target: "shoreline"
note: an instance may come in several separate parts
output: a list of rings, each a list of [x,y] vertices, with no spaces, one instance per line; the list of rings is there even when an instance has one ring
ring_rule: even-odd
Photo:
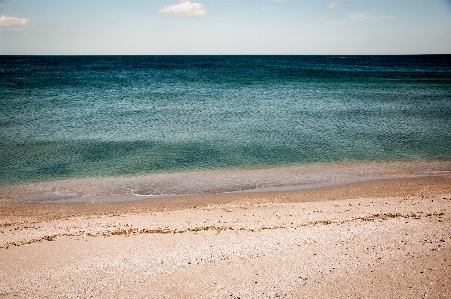
[[[299,203],[325,201],[338,201],[353,198],[392,197],[406,196],[430,189],[434,192],[441,190],[451,189],[451,174],[449,175],[440,175],[413,177],[382,178],[315,188],[279,191],[249,192],[239,192],[204,194],[182,195],[168,197],[144,198],[131,201],[106,201],[98,200],[82,202],[37,202],[15,201],[0,201],[0,216],[4,222],[11,217],[17,218],[22,217],[35,221],[43,221],[76,216],[86,216],[102,214],[106,215],[111,214],[117,215],[131,213],[174,211],[195,208],[200,208],[212,205],[230,204],[237,203],[241,204],[282,203],[292,202]]]
[[[0,295],[6,298],[65,298],[70,297],[123,298],[337,298],[448,298],[451,281],[451,175],[427,177],[378,180],[306,190],[253,193],[236,193],[208,194],[129,202],[101,202],[56,204],[36,203],[0,202]]]
[[[313,189],[350,184],[374,180],[439,176],[451,174],[451,160],[429,160],[425,161],[380,161],[318,163],[306,165],[263,168],[210,170],[154,174],[134,176],[80,178],[30,183],[0,185],[0,202],[72,203],[81,202],[120,202],[210,194],[279,192]]]

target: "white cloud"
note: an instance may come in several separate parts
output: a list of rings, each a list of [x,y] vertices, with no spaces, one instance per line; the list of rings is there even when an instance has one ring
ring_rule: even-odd
[[[331,3],[332,4],[326,6],[326,8],[330,9],[342,7],[342,6],[341,4],[337,2],[335,2]]]
[[[395,19],[397,17],[395,16],[389,16],[391,15],[383,16],[384,15],[379,16],[375,16],[365,13],[354,13],[350,15],[347,15],[347,19],[346,19],[339,21],[325,23],[328,25],[336,24],[340,24],[352,22],[366,21],[371,20],[391,19]]]
[[[200,3],[191,3],[190,1],[186,0],[181,0],[181,1],[173,5],[172,5],[165,7],[158,11],[161,14],[168,16],[201,16],[206,14],[208,12],[204,9],[204,5]]]
[[[148,3],[147,6],[152,6],[152,3]]]
[[[361,21],[379,19],[392,19],[396,17],[394,16],[374,16],[364,13],[355,13],[348,16],[350,20],[348,21]]]
[[[8,16],[2,15],[0,18],[0,27],[17,27],[26,25],[28,23],[29,19],[23,18],[19,18]]]
[[[369,15],[365,13],[355,13],[347,16],[351,19],[350,20],[356,21],[360,21],[369,19]]]
[[[6,5],[2,3],[0,3],[0,9],[5,9],[6,7]]]

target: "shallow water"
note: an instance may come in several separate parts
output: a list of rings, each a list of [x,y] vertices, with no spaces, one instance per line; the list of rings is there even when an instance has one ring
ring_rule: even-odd
[[[302,166],[297,166],[266,168],[215,170],[179,172],[138,176],[123,176],[59,180],[28,184],[0,185],[0,198],[31,202],[49,202],[56,203],[79,202],[107,202],[128,201],[185,195],[198,194],[231,193],[301,190],[375,180],[398,178],[410,178],[430,176],[451,176],[451,160],[436,161],[396,162],[318,163]]]
[[[308,166],[317,163],[334,163],[380,161],[427,161],[451,158],[451,55],[427,56],[348,56],[338,59],[328,56],[66,56],[0,57],[0,185],[81,178],[138,177],[155,174],[185,177],[187,172],[212,170],[216,171],[276,168]],[[223,191],[245,189],[259,184],[258,175],[248,183],[244,175],[229,187],[217,189]],[[178,189],[158,187],[151,194],[181,193]],[[184,192],[197,193],[191,182]],[[214,192],[216,187],[210,188],[199,188],[203,192]],[[281,184],[270,180],[274,186]]]

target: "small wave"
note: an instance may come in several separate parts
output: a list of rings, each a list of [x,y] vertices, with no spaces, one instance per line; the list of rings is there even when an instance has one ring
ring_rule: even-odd
[[[76,179],[29,184],[0,186],[0,198],[13,198],[23,201],[43,202],[47,201],[56,202],[127,201],[148,198],[160,198],[187,195],[225,193],[239,193],[298,190],[324,187],[380,179],[449,175],[451,171],[451,161],[447,160],[440,161],[400,161],[380,162],[322,163],[299,166],[247,169],[235,169],[204,171],[196,171],[136,176],[106,177],[83,179]]]

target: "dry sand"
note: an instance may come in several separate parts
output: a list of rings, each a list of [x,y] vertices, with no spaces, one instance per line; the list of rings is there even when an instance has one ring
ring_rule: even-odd
[[[451,298],[451,175],[433,177],[381,180],[302,191],[207,195],[113,203],[36,204],[15,202],[5,199],[0,200],[0,298],[297,298]]]

